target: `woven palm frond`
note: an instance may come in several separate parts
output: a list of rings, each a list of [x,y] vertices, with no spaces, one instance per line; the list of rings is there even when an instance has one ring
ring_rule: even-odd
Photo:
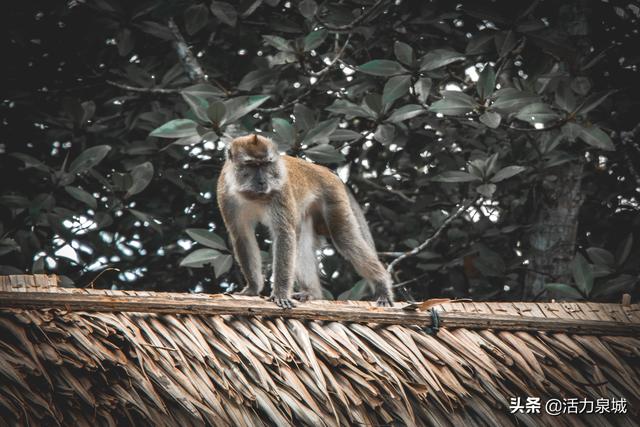
[[[431,425],[442,426],[505,425],[636,425],[640,403],[640,336],[616,336],[455,328],[442,328],[433,336],[418,326],[368,324],[326,321],[309,321],[283,317],[101,312],[6,309],[0,311],[0,425],[197,425],[231,426],[292,425]],[[493,303],[439,304],[439,310],[526,316],[640,322],[640,306],[611,304]],[[551,416],[545,414],[509,413],[510,398],[531,396],[542,398],[626,398],[629,413],[617,415],[604,414]],[[11,291],[35,290],[29,286]],[[50,288],[51,293],[68,290]]]

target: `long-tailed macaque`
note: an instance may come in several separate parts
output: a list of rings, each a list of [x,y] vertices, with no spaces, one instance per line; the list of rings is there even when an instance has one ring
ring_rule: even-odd
[[[330,237],[339,253],[352,263],[358,273],[370,283],[379,306],[391,306],[393,299],[390,275],[378,259],[373,240],[361,209],[340,179],[327,168],[293,157],[279,154],[276,145],[267,138],[253,134],[233,140],[227,151],[227,158],[218,181],[217,200],[234,249],[236,259],[246,280],[246,286],[241,294],[258,296],[264,285],[260,253],[254,229],[259,222],[268,227],[273,241],[273,260],[274,282],[270,299],[282,308],[292,308],[292,298],[302,301],[322,298],[315,251],[322,242],[321,236]],[[294,280],[301,290],[293,294]]]

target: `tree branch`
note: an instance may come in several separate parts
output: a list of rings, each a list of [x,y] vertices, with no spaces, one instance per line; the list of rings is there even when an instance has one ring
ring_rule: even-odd
[[[469,209],[468,208],[476,202],[477,198],[473,198],[466,201],[454,214],[450,215],[432,235],[417,247],[399,256],[388,265],[387,270],[391,273],[393,272],[398,263],[407,258],[415,255],[425,249],[442,234],[443,231],[456,219]]]
[[[191,50],[184,38],[173,18],[169,18],[168,22],[168,26],[174,37],[174,46],[181,62],[187,74],[192,82],[197,83],[201,83],[207,80],[204,70]]]
[[[354,177],[354,181],[366,184],[374,188],[379,190],[384,191],[397,196],[406,201],[410,203],[415,203],[415,199],[406,195],[400,191],[392,189],[387,188],[386,186],[380,185],[376,183],[365,178],[359,177]]]
[[[620,139],[624,148],[631,147],[638,148],[635,140],[640,134],[640,123],[635,128],[628,132],[624,131],[620,133]],[[633,176],[637,184],[640,185],[640,176],[634,165],[630,155],[632,153],[628,153],[628,155],[624,155],[623,157],[631,175]]]
[[[341,49],[337,52],[335,57],[322,69],[318,72],[308,71],[307,74],[312,77],[320,77],[332,69],[336,62],[338,62],[342,57],[351,38],[351,34],[349,34],[346,40]]]
[[[110,80],[106,80],[106,84],[116,87],[129,91],[133,92],[142,93],[169,94],[179,94],[181,89],[150,88],[144,87],[136,87],[121,83]]]
[[[255,110],[262,113],[271,113],[281,111],[293,106],[311,93],[315,88],[316,84],[320,82],[319,79],[315,84],[311,85],[306,91],[297,97],[292,100],[280,105],[276,107],[268,108],[259,108]]]
[[[378,7],[382,5],[388,1],[386,0],[377,0],[370,8],[357,17],[351,22],[347,24],[343,25],[335,26],[327,23],[320,19],[317,15],[316,18],[320,24],[324,26],[328,30],[334,32],[347,32],[352,30],[362,22],[375,13]]]
[[[311,84],[307,90],[292,100],[278,106],[270,108],[259,108],[255,110],[264,113],[272,113],[284,110],[293,106],[304,98],[312,93],[315,88],[326,76],[328,71],[339,61],[345,50],[349,42],[351,36],[349,36],[340,50],[336,55],[336,57],[324,68],[317,72],[308,71],[307,74],[312,77],[316,77],[318,79],[315,83]]]

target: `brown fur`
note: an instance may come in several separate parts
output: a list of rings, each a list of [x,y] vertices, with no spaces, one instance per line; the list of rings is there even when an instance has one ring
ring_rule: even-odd
[[[263,282],[257,243],[253,229],[258,222],[269,226],[274,242],[274,285],[271,299],[284,308],[293,306],[290,301],[294,278],[300,285],[305,297],[319,297],[321,293],[313,254],[318,236],[329,236],[338,250],[372,286],[380,305],[390,305],[393,299],[390,276],[378,259],[371,235],[361,210],[340,179],[327,168],[296,158],[278,154],[275,145],[269,140],[261,136],[251,135],[233,140],[228,151],[228,157],[218,182],[218,203],[231,238],[235,254],[247,282],[243,293],[256,296],[262,288]]]

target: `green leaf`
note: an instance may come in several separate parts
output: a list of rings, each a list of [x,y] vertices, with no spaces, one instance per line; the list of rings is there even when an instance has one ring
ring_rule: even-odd
[[[340,294],[337,298],[339,300],[362,300],[367,294],[369,290],[369,286],[366,280],[363,279],[357,282],[353,287],[346,291]]]
[[[576,99],[574,94],[569,84],[565,83],[563,84],[561,83],[557,89],[555,93],[555,101],[558,106],[565,111],[569,113],[573,112],[576,108]]]
[[[428,97],[432,86],[432,79],[428,77],[423,77],[418,79],[414,85],[415,93],[418,98],[422,103],[426,103]]]
[[[296,128],[303,131],[307,130],[315,126],[316,122],[314,111],[310,109],[304,105],[299,103],[295,104],[293,112],[294,112],[295,122]]]
[[[299,3],[298,8],[302,16],[308,20],[312,20],[316,13],[318,8],[317,3],[313,0],[304,0]]]
[[[5,238],[0,241],[0,256],[2,256],[12,252],[19,251],[21,250],[21,248],[14,239],[9,238]],[[5,274],[7,273],[2,272]]]
[[[256,109],[271,97],[268,95],[257,95],[253,96],[244,96],[230,99],[224,102],[226,108],[227,114],[224,124],[233,123],[252,111]]]
[[[378,117],[383,110],[382,99],[381,94],[373,92],[366,95],[363,100],[362,107],[368,112],[371,117]]]
[[[476,86],[476,90],[481,99],[486,99],[490,97],[493,93],[495,88],[496,82],[496,75],[494,67],[487,64],[481,72]]]
[[[579,137],[582,129],[582,127],[576,123],[572,122],[567,122],[562,126],[561,130],[562,134],[568,141],[573,142]]]
[[[476,103],[474,99],[468,95],[464,93],[456,91],[443,91],[443,99],[442,99],[431,104],[429,110],[436,113],[440,113],[446,115],[463,115],[472,111],[476,107]]]
[[[121,56],[126,56],[131,52],[134,47],[134,41],[131,30],[128,28],[121,28],[118,32],[116,36],[118,51]]]
[[[336,99],[333,104],[326,108],[326,110],[335,114],[344,114],[347,118],[358,117],[365,117],[374,118],[378,115],[366,109],[361,106],[346,100]]]
[[[399,74],[405,74],[409,72],[404,68],[398,62],[390,60],[385,60],[381,59],[379,60],[373,60],[359,66],[357,69],[362,72],[368,74],[378,76],[391,76]]]
[[[473,175],[480,178],[484,179],[488,165],[489,159],[474,159],[468,163],[467,168],[468,172]]]
[[[162,138],[179,138],[197,135],[197,129],[196,131],[197,124],[195,121],[188,119],[174,119],[153,130],[149,135],[152,136]]]
[[[190,136],[181,138],[180,138],[167,145],[159,151],[163,151],[174,145],[184,146],[188,146],[196,144],[202,141],[203,137],[198,134]]]
[[[31,271],[34,274],[44,274],[45,272],[44,262],[45,258],[44,255],[33,262],[32,266]]]
[[[500,124],[502,118],[500,114],[496,112],[492,111],[485,111],[479,118],[480,122],[493,129],[497,128]]]
[[[225,95],[222,90],[208,83],[198,83],[181,90],[181,93],[187,93],[196,96],[202,97],[206,99],[213,97],[221,97]]]
[[[328,35],[328,31],[324,29],[314,31],[308,34],[303,40],[303,51],[307,52],[317,48],[322,44]]]
[[[272,71],[263,69],[254,70],[246,74],[238,84],[238,89],[244,91],[250,91],[257,87],[262,85],[268,82],[274,75]]]
[[[437,69],[458,61],[464,60],[465,56],[458,52],[446,49],[434,49],[422,57],[420,67],[421,71],[429,71]]]
[[[91,147],[82,152],[71,164],[69,168],[69,173],[72,174],[83,172],[97,165],[104,159],[111,149],[111,146],[107,145],[99,145],[97,146]]]
[[[383,124],[379,124],[375,132],[374,137],[375,139],[384,145],[389,145],[393,142],[396,133],[396,129],[394,125],[388,124]]]
[[[512,177],[526,170],[526,167],[520,166],[508,166],[503,168],[494,175],[490,180],[491,182],[496,183]]]
[[[425,109],[421,106],[416,104],[408,104],[394,110],[391,114],[387,120],[392,123],[396,123],[416,117],[419,115],[426,113]]]
[[[227,115],[227,110],[225,104],[221,101],[217,101],[212,103],[209,107],[206,112],[208,120],[216,126],[220,126],[224,122]]]
[[[139,29],[146,33],[165,41],[173,40],[173,35],[170,29],[165,25],[152,21],[144,21],[136,25]]]
[[[265,43],[283,52],[294,52],[290,42],[279,36],[272,36],[266,35],[262,36]]]
[[[202,120],[204,122],[209,123],[209,120],[207,116],[207,110],[209,103],[204,97],[188,92],[182,92],[180,94],[198,119]]]
[[[478,257],[473,261],[473,265],[481,272],[483,276],[490,277],[503,277],[505,273],[506,269],[505,261],[501,255],[482,244],[476,246],[478,250]]]
[[[581,291],[585,296],[589,296],[593,287],[594,279],[592,266],[581,253],[577,253],[572,264],[572,271],[574,280]]]
[[[30,204],[29,199],[23,196],[17,195],[5,195],[0,197],[0,206],[19,209],[28,207]]]
[[[291,147],[295,143],[296,137],[296,133],[295,129],[287,120],[280,118],[272,118],[272,124],[273,128],[276,133],[276,136],[279,141],[283,142],[286,146]]]
[[[579,106],[577,110],[577,114],[583,115],[583,116],[597,107],[612,94],[616,91],[610,91],[603,94],[602,93],[598,94],[594,94],[589,97]]]
[[[308,149],[304,150],[304,154],[310,159],[317,162],[322,163],[339,163],[344,161],[345,159],[344,155],[332,146],[328,144],[321,144]]]
[[[233,264],[233,259],[232,255],[222,254],[213,259],[213,264],[214,272],[217,279],[228,272]]]
[[[596,287],[591,296],[592,298],[596,298],[604,296],[617,296],[619,298],[622,293],[630,293],[634,290],[634,285],[638,282],[638,278],[636,276],[625,274],[621,274],[620,276],[612,278],[605,283],[601,283],[601,285]]]
[[[42,162],[34,157],[27,154],[21,153],[11,153],[10,155],[24,162],[26,168],[34,168],[41,171],[45,172],[49,172],[52,170]]]
[[[415,57],[413,48],[409,45],[400,41],[396,41],[394,45],[394,53],[396,58],[402,63],[410,67],[414,66]]]
[[[203,267],[208,264],[212,264],[217,257],[221,255],[217,250],[211,249],[197,249],[189,254],[181,261],[179,265],[183,267],[188,267],[199,268]]]
[[[486,30],[481,32],[474,35],[469,41],[465,50],[466,55],[477,55],[487,53],[495,50],[495,46],[494,41],[495,34],[493,32],[489,32]]]
[[[192,239],[201,244],[210,248],[224,251],[228,251],[227,246],[222,238],[212,231],[204,229],[196,228],[191,228],[184,230]]]
[[[209,16],[208,8],[203,4],[194,4],[186,9],[184,13],[184,17],[185,27],[189,36],[194,34],[206,26],[208,22]]]
[[[504,111],[506,113],[516,112],[525,106],[535,102],[539,102],[539,98],[535,95],[512,88],[503,88],[494,93],[495,100],[491,106],[492,109]]]
[[[613,267],[615,264],[615,260],[614,255],[610,252],[602,248],[595,247],[591,247],[587,249],[588,255],[591,261],[592,261],[596,264],[603,266]]]
[[[633,244],[633,234],[629,234],[620,244],[616,251],[616,262],[618,266],[622,266],[627,260],[631,252]]]
[[[91,194],[80,188],[76,187],[67,186],[63,189],[72,197],[77,200],[85,204],[94,210],[97,209],[97,202],[95,198]]]
[[[329,119],[320,123],[310,130],[308,132],[305,136],[302,142],[302,145],[310,145],[316,143],[325,144],[329,142],[329,135],[335,131],[339,123],[339,119]]]
[[[436,176],[432,178],[432,181],[439,182],[454,183],[465,182],[480,181],[480,178],[469,173],[461,171],[446,171],[441,174]]]
[[[476,189],[477,192],[487,198],[491,198],[495,192],[497,188],[498,187],[494,184],[490,183],[486,184],[483,184],[478,186]]]
[[[590,80],[586,77],[579,76],[573,79],[571,83],[571,87],[574,91],[580,95],[585,96],[591,89],[591,84]]]
[[[154,168],[151,162],[147,161],[136,166],[130,172],[132,180],[132,185],[128,190],[124,197],[126,199],[132,196],[141,192],[148,186],[152,179],[154,174]]]
[[[604,132],[599,128],[595,126],[587,127],[581,126],[579,135],[580,139],[589,145],[603,150],[610,151],[615,151],[615,147],[610,137]]]
[[[494,154],[490,156],[485,160],[484,173],[485,176],[490,176],[494,175],[497,167],[497,162],[499,157],[499,153],[494,153]]]
[[[389,79],[385,85],[383,90],[382,101],[383,105],[387,108],[396,100],[401,97],[407,93],[410,85],[411,80],[411,76],[407,75],[401,75],[399,76],[395,76]]]
[[[520,120],[526,121],[530,123],[546,123],[558,119],[558,115],[554,111],[550,109],[548,105],[540,102],[536,102],[525,106],[517,113],[515,117]]]
[[[507,31],[503,31],[495,35],[494,39],[496,47],[499,57],[502,58],[509,54],[515,47],[517,43],[517,39],[514,31],[511,30]]]
[[[348,129],[342,129],[338,128],[328,137],[332,141],[352,141],[361,138],[362,134],[352,130]]]
[[[583,295],[579,291],[572,287],[566,284],[558,283],[548,283],[544,285],[546,290],[554,294],[558,294],[563,295],[570,298],[580,300],[584,299]]]
[[[237,17],[238,15],[236,9],[230,4],[226,2],[218,1],[212,1],[210,7],[213,14],[222,22],[232,27],[235,27],[237,22]]]

